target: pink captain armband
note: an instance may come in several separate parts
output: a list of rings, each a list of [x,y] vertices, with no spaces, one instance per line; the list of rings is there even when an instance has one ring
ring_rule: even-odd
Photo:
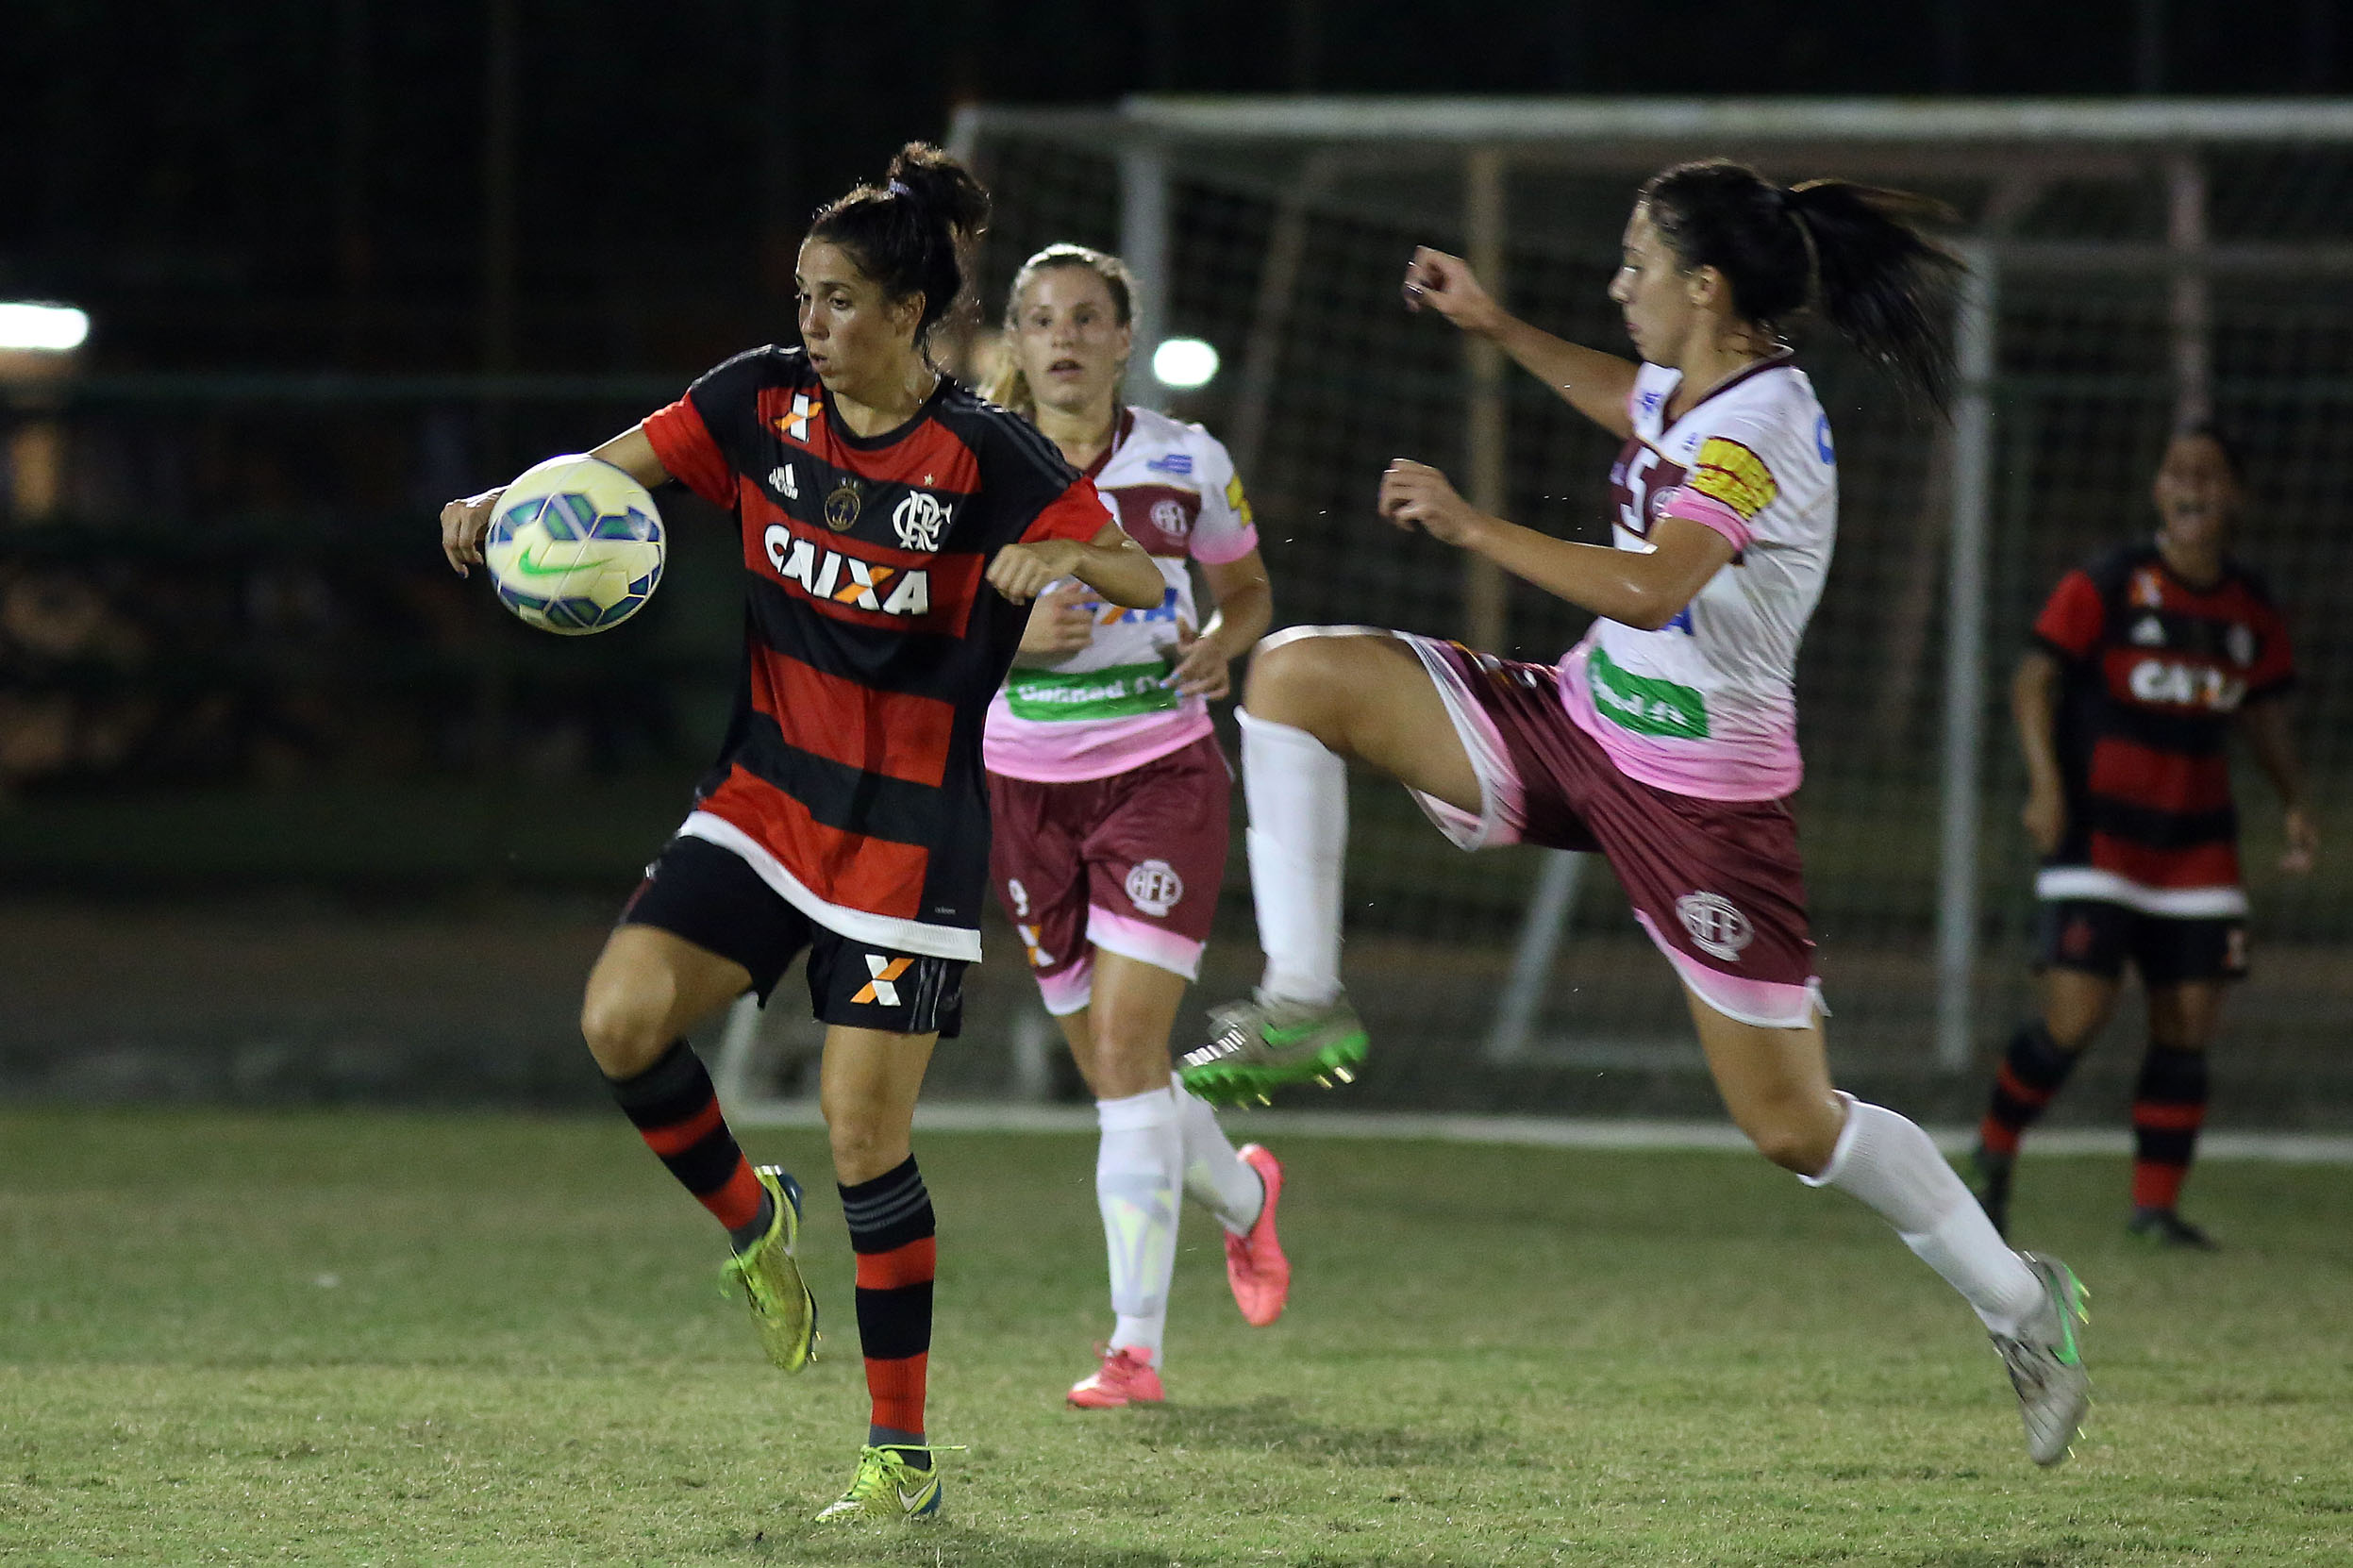
[[[1748,524],[1733,508],[1712,497],[1695,492],[1687,486],[1678,489],[1660,502],[1659,511],[1660,517],[1674,516],[1696,523],[1720,534],[1739,552],[1747,548],[1754,537]]]

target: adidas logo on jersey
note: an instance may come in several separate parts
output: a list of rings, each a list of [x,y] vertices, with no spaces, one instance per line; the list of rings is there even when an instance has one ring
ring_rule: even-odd
[[[2136,645],[2150,646],[2163,646],[2166,640],[2161,623],[2153,615],[2145,615],[2134,626],[2129,638]]]
[[[809,597],[831,601],[855,609],[894,616],[922,616],[931,611],[928,572],[872,563],[832,549],[823,549],[781,525],[771,525],[764,532],[763,544],[770,564],[786,582],[799,586]]]

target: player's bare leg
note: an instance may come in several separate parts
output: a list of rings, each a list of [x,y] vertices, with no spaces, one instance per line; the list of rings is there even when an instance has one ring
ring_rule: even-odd
[[[2061,1263],[2011,1251],[1926,1134],[1906,1118],[1832,1089],[1819,1021],[1802,1029],[1761,1026],[1726,1017],[1687,987],[1685,995],[1712,1075],[1734,1121],[1769,1159],[1798,1174],[1809,1185],[1835,1187],[1856,1197],[1894,1226],[1903,1242],[1961,1294],[1988,1328],[2010,1371],[2034,1461],[2046,1466],[2063,1460],[2088,1409],[2090,1389],[2074,1336],[2081,1288]]]
[[[657,926],[626,923],[613,930],[589,978],[580,1019],[584,1038],[623,1109],[667,1167],[728,1229],[732,1250],[722,1277],[745,1299],[764,1352],[773,1364],[788,1373],[800,1371],[814,1356],[817,1339],[815,1304],[797,1269],[796,1251],[801,1202],[799,1185],[780,1168],[749,1166],[726,1125],[707,1072],[684,1039],[690,1030],[752,984],[743,967]]]
[[[1340,985],[1342,868],[1347,832],[1345,759],[1356,759],[1446,803],[1476,813],[1481,799],[1480,784],[1434,683],[1410,646],[1389,632],[1361,628],[1293,628],[1263,642],[1254,656],[1242,713],[1244,788],[1249,809],[1248,848],[1260,933],[1268,964],[1255,999],[1215,1010],[1210,1043],[1183,1057],[1182,1075],[1189,1089],[1212,1101],[1247,1102],[1289,1082],[1347,1080],[1365,1052],[1365,1034]]]
[[[2133,1114],[2136,1145],[2133,1183],[2134,1213],[2128,1226],[2132,1234],[2155,1245],[2213,1251],[2212,1238],[2178,1214],[2178,1193],[2193,1160],[2208,1096],[2208,1048],[2217,1033],[2227,990],[2225,982],[2201,979],[2148,988],[2149,1043],[2135,1090]]]
[[[2083,1052],[2107,1026],[2121,993],[2119,977],[2053,964],[2040,977],[2042,1007],[2040,1020],[2022,1026],[2008,1043],[1969,1163],[1972,1189],[1995,1228],[2007,1236],[2015,1163],[2022,1136],[2040,1117],[2078,1065]]]
[[[856,1310],[871,1405],[870,1423],[856,1476],[844,1494],[817,1516],[835,1523],[879,1514],[928,1515],[938,1510],[939,1491],[924,1425],[936,1257],[936,1227],[932,1206],[910,1148],[912,1115],[937,1038],[834,1025],[827,1028],[820,1070],[820,1100],[856,1261]]]

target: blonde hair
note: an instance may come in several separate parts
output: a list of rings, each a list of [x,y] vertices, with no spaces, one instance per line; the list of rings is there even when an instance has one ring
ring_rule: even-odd
[[[1018,329],[1017,319],[1022,293],[1043,272],[1060,268],[1077,268],[1091,271],[1102,280],[1111,297],[1118,325],[1132,325],[1135,285],[1132,273],[1119,257],[1074,243],[1056,243],[1040,250],[1025,261],[1010,283],[1002,326],[1003,343],[1000,360],[982,393],[988,400],[1032,420],[1036,414],[1036,400],[1012,344]]]

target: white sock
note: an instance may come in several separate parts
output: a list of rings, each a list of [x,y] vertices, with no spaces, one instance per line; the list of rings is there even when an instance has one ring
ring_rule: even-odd
[[[1260,935],[1267,959],[1261,989],[1266,995],[1312,1004],[1328,1002],[1339,993],[1343,868],[1347,833],[1346,778],[1344,762],[1308,732],[1236,709],[1241,727],[1243,780],[1249,823],[1246,840]]]
[[[1172,1076],[1172,1092],[1177,1107],[1181,1135],[1184,1194],[1210,1210],[1228,1233],[1244,1235],[1256,1221],[1263,1206],[1264,1185],[1255,1169],[1241,1159],[1208,1103],[1184,1092],[1180,1078]]]
[[[1154,1366],[1160,1365],[1176,1236],[1178,1185],[1184,1159],[1176,1098],[1169,1091],[1156,1090],[1137,1095],[1096,1103],[1100,1129],[1096,1187],[1108,1248],[1111,1302],[1116,1319],[1110,1341],[1113,1347],[1145,1351]]]
[[[1893,1225],[1905,1243],[1967,1299],[1990,1331],[2014,1335],[2044,1302],[2044,1291],[2036,1276],[1998,1234],[1968,1190],[1921,1128],[1897,1113],[1843,1094],[1849,1115],[1827,1165],[1817,1175],[1801,1178],[1811,1185],[1834,1187],[1858,1198]]]

